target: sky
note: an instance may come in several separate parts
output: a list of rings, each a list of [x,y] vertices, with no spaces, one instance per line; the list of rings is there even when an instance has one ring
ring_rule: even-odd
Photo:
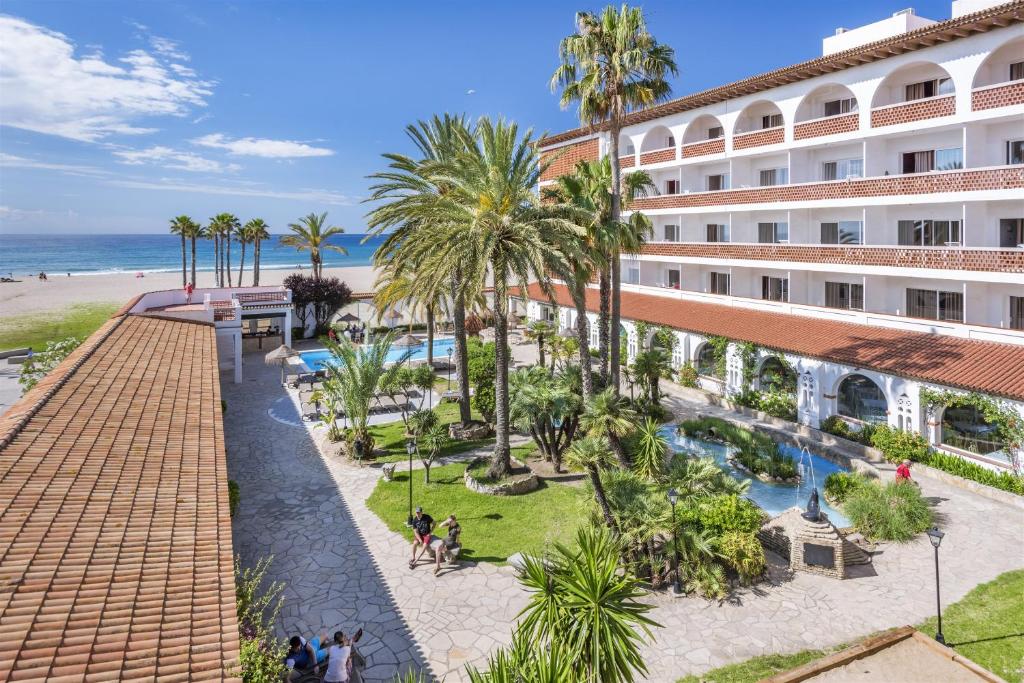
[[[404,126],[439,112],[509,117],[541,134],[578,126],[574,110],[563,111],[547,83],[557,64],[559,39],[572,32],[575,11],[600,9],[603,5],[555,0],[508,3],[466,2],[234,2],[5,0],[0,7],[0,233],[165,233],[171,217],[187,213],[201,222],[224,210],[246,219],[262,216],[276,233],[307,213],[329,211],[329,221],[352,233],[364,232],[368,175],[384,168],[382,152],[411,152]],[[652,34],[675,49],[680,75],[671,82],[676,97],[820,56],[822,39],[840,26],[853,28],[888,16],[906,5],[897,0],[850,3],[797,0],[783,3],[661,0],[642,4]],[[951,8],[947,0],[918,0],[917,14],[934,19],[947,19]]]

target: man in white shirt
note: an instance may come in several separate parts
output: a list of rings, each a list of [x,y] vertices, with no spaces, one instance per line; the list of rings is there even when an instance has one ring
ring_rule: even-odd
[[[348,664],[351,652],[351,641],[346,639],[343,632],[337,631],[333,635],[334,642],[329,649],[329,656],[328,667],[324,679],[324,683],[346,683],[349,681]]]

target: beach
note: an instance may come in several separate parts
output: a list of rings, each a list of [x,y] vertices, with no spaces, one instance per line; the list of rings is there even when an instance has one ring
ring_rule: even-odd
[[[97,303],[125,303],[138,294],[152,291],[182,288],[180,272],[149,273],[140,278],[133,273],[123,273],[69,276],[52,273],[47,281],[41,281],[34,277],[18,276],[15,283],[0,283],[0,319],[57,310],[76,304]],[[372,291],[376,270],[371,266],[324,268],[324,277],[337,277],[347,284],[353,293]],[[261,270],[260,286],[280,285],[288,275],[298,272],[308,275],[312,271],[307,267],[301,270],[275,269]],[[199,272],[197,276],[197,288],[213,287],[213,272]],[[252,284],[252,272],[248,268],[243,277],[244,287]]]

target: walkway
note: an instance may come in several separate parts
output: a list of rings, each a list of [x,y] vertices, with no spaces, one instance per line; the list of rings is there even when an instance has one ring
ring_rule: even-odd
[[[234,523],[235,548],[248,565],[264,554],[275,554],[273,577],[288,583],[282,620],[284,632],[366,628],[367,635],[361,650],[369,659],[368,680],[387,681],[401,668],[429,665],[432,673],[451,682],[465,680],[464,663],[483,663],[486,653],[509,640],[515,617],[526,599],[510,568],[486,564],[468,565],[435,579],[425,567],[411,572],[405,565],[409,545],[365,507],[381,470],[355,467],[334,457],[320,457],[308,426],[295,427],[270,419],[266,409],[286,392],[278,387],[276,369],[263,367],[261,359],[247,356],[243,385],[224,384],[228,410],[225,417],[229,470],[241,487],[241,507]],[[908,545],[887,545],[875,559],[875,575],[840,581],[804,574],[793,576],[782,566],[772,567],[771,582],[740,591],[723,606],[696,598],[675,599],[665,594],[652,596],[653,618],[663,625],[644,654],[652,680],[670,683],[683,675],[770,652],[788,652],[847,641],[891,626],[916,623],[934,612],[933,550],[924,537]],[[1007,570],[1024,567],[1020,530],[1024,527],[1024,512],[929,479],[923,491],[936,502],[946,536],[942,548],[944,603],[958,600],[972,587]],[[706,406],[693,405],[691,409],[708,412]]]

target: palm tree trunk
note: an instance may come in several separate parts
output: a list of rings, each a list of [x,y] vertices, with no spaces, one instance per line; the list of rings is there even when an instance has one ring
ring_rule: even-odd
[[[220,269],[219,248],[219,236],[215,233],[213,236],[215,250],[214,269],[214,276],[215,278],[214,287],[220,287],[219,278]]]
[[[426,305],[427,342],[426,357],[427,366],[433,369],[434,365],[433,343],[434,339],[434,310],[432,305]]]
[[[609,528],[613,530],[617,530],[614,518],[611,511],[603,485],[600,478],[600,474],[596,466],[590,464],[587,469],[594,491],[597,502],[602,511],[602,515]]]
[[[459,385],[459,398],[460,420],[463,424],[471,422],[470,391],[468,373],[468,348],[465,325],[465,299],[464,294],[461,290],[461,270],[457,270],[452,279],[453,317],[453,323],[455,339],[457,380]]]
[[[611,287],[610,376],[610,382],[614,393],[618,396],[620,389],[619,385],[620,369],[620,320],[621,298],[621,272],[619,251],[616,247],[612,252],[611,275]],[[612,177],[611,219],[614,223],[619,221],[621,213],[621,173],[619,159],[619,143],[620,125],[616,116],[613,112],[610,126],[611,146],[611,158],[610,162]]]
[[[599,328],[599,354],[601,366],[600,370],[602,381],[606,386],[608,382],[609,362],[610,282],[610,270],[608,266],[602,266],[600,275],[599,288],[600,295]]]
[[[495,387],[495,430],[496,442],[488,475],[496,479],[506,476],[511,471],[509,433],[508,354],[507,331],[508,322],[507,313],[507,268],[503,262],[494,263],[494,299],[493,306],[495,321],[496,368]]]
[[[544,335],[543,332],[538,333],[537,337],[539,360],[539,364],[541,368],[545,367]]]
[[[183,289],[187,284],[187,270],[186,247],[186,238],[184,232],[181,235],[181,246],[182,268],[182,276],[183,280],[182,285]]]
[[[194,287],[196,286],[196,242],[197,238],[194,234],[191,238],[191,281]]]
[[[232,287],[232,278],[230,258],[231,254],[230,247],[232,240],[231,232],[229,231],[226,235],[226,271],[228,287]]]
[[[631,466],[631,461],[620,439],[615,434],[609,434],[608,439],[609,445],[616,458],[623,469],[629,469]]]
[[[261,241],[258,237],[255,241],[254,248],[253,278],[253,286],[259,286],[260,257],[261,247]]]
[[[573,288],[574,302],[577,316],[576,323],[576,330],[578,339],[582,386],[582,398],[587,402],[594,394],[591,367],[591,359],[589,345],[589,321],[586,314],[585,299],[585,283],[582,284],[583,291],[580,291],[580,284]]]
[[[238,281],[238,286],[243,286],[243,277],[245,258],[246,248],[246,244],[243,240],[241,243],[241,254],[239,270]]]

